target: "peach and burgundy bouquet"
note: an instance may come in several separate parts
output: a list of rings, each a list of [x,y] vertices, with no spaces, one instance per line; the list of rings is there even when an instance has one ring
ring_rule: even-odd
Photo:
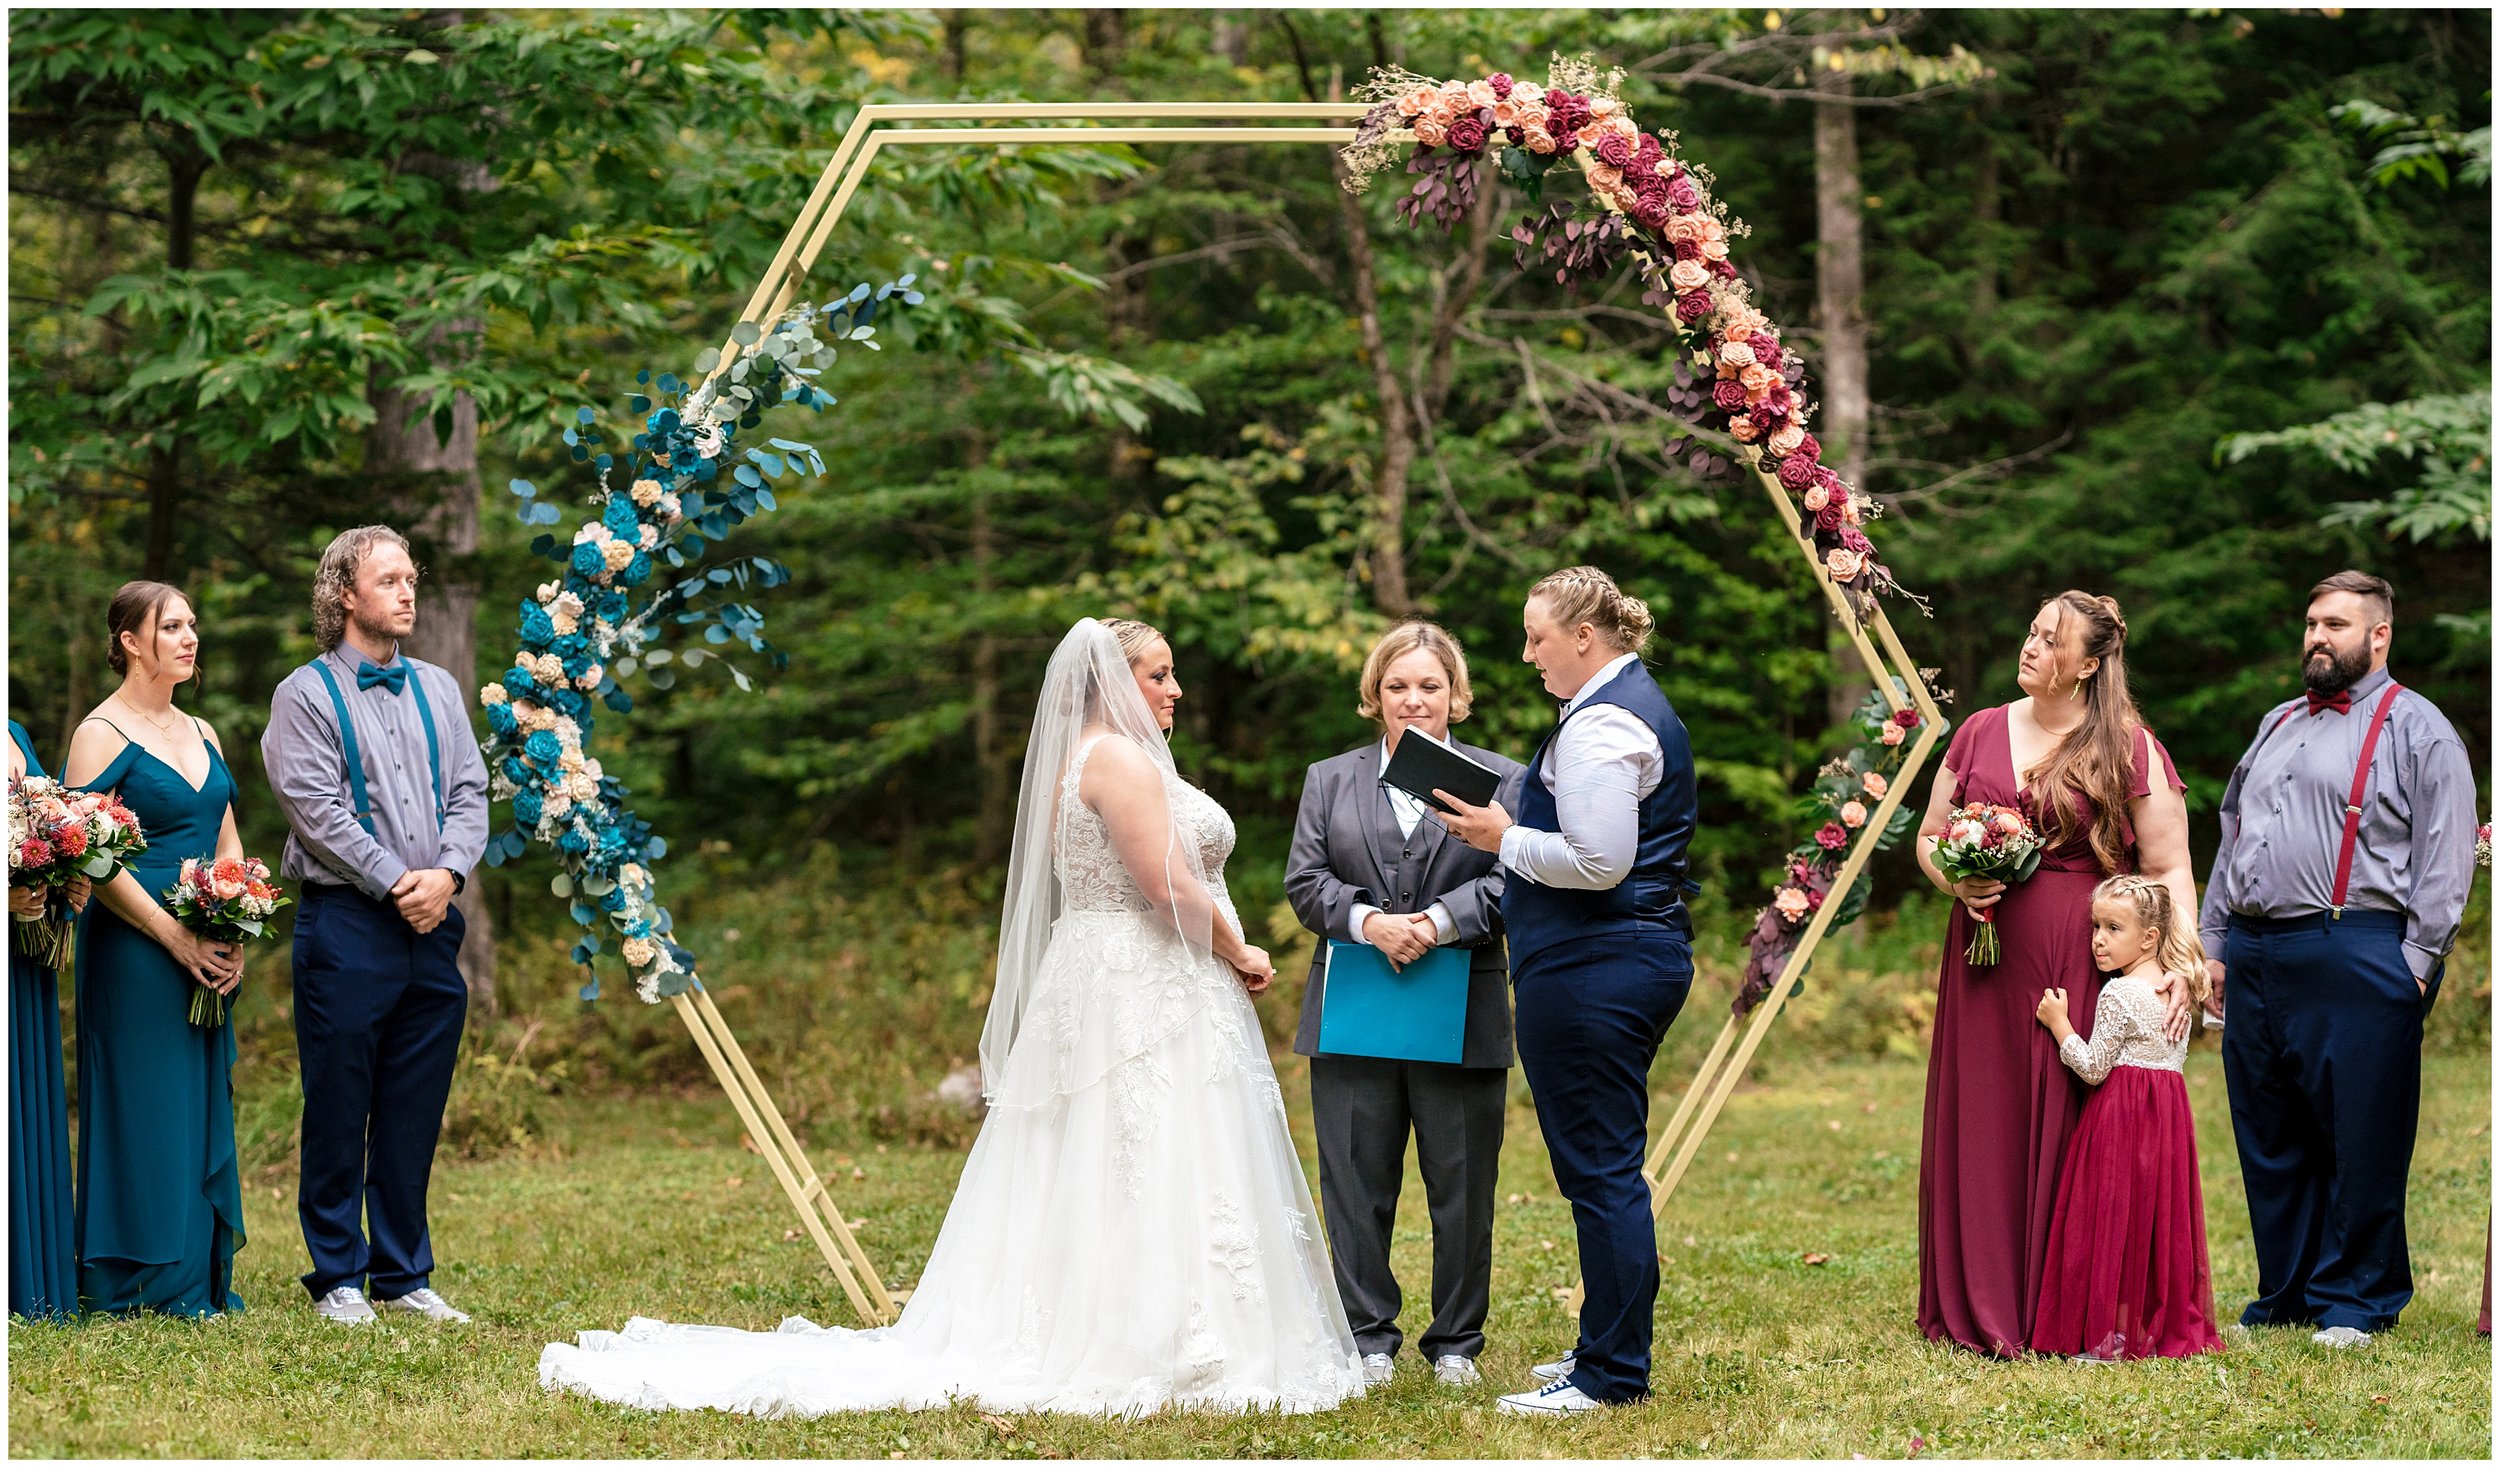
[[[1973,802],[1951,811],[1935,851],[1938,868],[1957,881],[1974,879],[1999,881],[2010,887],[2030,877],[2040,864],[2047,843],[2019,809],[2010,806]],[[1976,925],[1964,956],[1972,966],[1990,966],[2000,961],[2001,947],[1993,910],[1980,910],[1973,914]]]
[[[99,884],[110,880],[127,861],[147,847],[138,819],[118,797],[108,792],[69,792],[50,777],[26,776],[11,779],[7,799],[7,833],[10,886],[41,888],[47,907],[43,918],[18,924],[21,948],[37,961],[57,969],[67,956],[69,923],[66,890],[80,876]]]
[[[236,944],[269,936],[269,919],[290,900],[274,882],[266,865],[257,858],[226,857],[208,861],[186,857],[175,884],[161,896],[167,911],[185,927],[206,938]],[[189,1016],[192,1025],[211,1029],[225,1022],[227,998],[201,986],[193,992]]]

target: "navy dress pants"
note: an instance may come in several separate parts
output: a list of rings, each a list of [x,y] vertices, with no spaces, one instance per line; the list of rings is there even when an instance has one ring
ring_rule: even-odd
[[[2288,920],[2232,916],[2227,948],[2223,1062],[2258,1262],[2258,1296],[2243,1312],[2242,1322],[2389,1329],[2413,1294],[2403,1210],[2419,1112],[2423,1020],[2438,990],[2435,969],[2427,993],[2418,988],[2404,956],[2402,913],[2347,909],[2340,921],[2324,914]]]
[[[389,1300],[428,1286],[433,1262],[426,1216],[427,1188],[465,1020],[467,989],[455,962],[466,924],[456,906],[430,934],[416,934],[391,902],[373,900],[357,889],[305,882],[293,945],[294,1016],[304,1097],[298,1212],[313,1267],[302,1281],[316,1299],[343,1284]]]
[[[1585,1294],[1571,1382],[1591,1398],[1608,1403],[1638,1400],[1648,1394],[1659,1269],[1650,1189],[1642,1170],[1648,1144],[1649,1073],[1662,1040],[1687,997],[1693,972],[1689,936],[1660,926],[1641,931],[1605,933],[1552,946],[1515,964],[1516,1042],[1559,1190],[1572,1205]]]

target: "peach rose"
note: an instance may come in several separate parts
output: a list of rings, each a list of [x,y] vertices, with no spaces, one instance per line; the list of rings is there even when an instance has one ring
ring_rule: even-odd
[[[1526,147],[1534,154],[1549,155],[1556,153],[1558,146],[1557,141],[1540,123],[1523,123],[1523,133]]]
[[[1760,393],[1765,394],[1782,380],[1781,375],[1767,366],[1757,363],[1740,368],[1739,378],[1749,393]]]
[[[1861,784],[1866,794],[1871,798],[1880,800],[1888,794],[1889,784],[1885,776],[1878,772],[1869,771],[1864,774]]]
[[[1576,134],[1576,142],[1583,147],[1593,147],[1598,140],[1605,135],[1607,130],[1603,124],[1593,120],[1579,128]]]
[[[1622,111],[1622,105],[1618,99],[1603,95],[1590,98],[1590,110],[1593,117],[1602,120],[1619,115]]]
[[[1774,907],[1784,919],[1792,923],[1801,920],[1809,910],[1809,901],[1803,890],[1793,887],[1783,887],[1775,894]]]
[[[1868,810],[1860,801],[1852,800],[1845,803],[1839,810],[1839,818],[1844,826],[1853,829],[1861,828],[1868,819]]]
[[[1637,124],[1628,116],[1619,112],[1611,116],[1603,113],[1597,114],[1605,130],[1612,132],[1636,143],[1640,134]]]
[[[1907,731],[1897,723],[1887,721],[1882,727],[1879,739],[1887,747],[1897,746],[1903,742]]]
[[[1418,87],[1402,93],[1395,99],[1395,106],[1401,116],[1411,118],[1420,113],[1430,93],[1430,88]]]
[[[1697,214],[1700,230],[1699,239],[1706,244],[1713,241],[1724,241],[1727,237],[1725,227],[1713,216],[1706,214]]]
[[[1671,283],[1678,292],[1690,291],[1704,286],[1710,278],[1707,267],[1697,260],[1679,260],[1670,270]]]
[[[1512,98],[1525,104],[1541,106],[1545,93],[1541,85],[1525,81],[1516,81],[1513,88]]]
[[[1862,524],[1862,513],[1860,509],[1860,497],[1853,495],[1850,499],[1843,503],[1841,511],[1843,520],[1847,524],[1854,526]]]
[[[1447,123],[1430,116],[1418,116],[1413,122],[1413,131],[1419,143],[1436,147],[1445,144],[1447,136]]]
[[[1693,213],[1671,217],[1666,230],[1667,237],[1672,243],[1697,242],[1701,239],[1700,225],[1702,217]]]
[[[1754,365],[1757,361],[1749,343],[1741,340],[1728,340],[1721,345],[1718,355],[1720,361],[1729,366],[1739,369]]]
[[[1759,436],[1760,431],[1749,417],[1738,417],[1730,424],[1729,433],[1739,442],[1751,442]]]
[[[1750,337],[1764,329],[1770,324],[1764,315],[1748,304],[1737,306],[1730,312],[1726,327],[1726,335],[1736,338]]]
[[[1583,164],[1583,171],[1593,190],[1611,193],[1619,190],[1624,175],[1620,171],[1592,157]]]
[[[1844,583],[1855,579],[1863,569],[1862,559],[1859,554],[1844,547],[1833,549],[1827,558],[1826,567],[1833,579]]]
[[[1509,128],[1520,124],[1520,108],[1512,99],[1502,99],[1492,104],[1493,122],[1497,128]]]
[[[1488,80],[1478,79],[1467,84],[1464,90],[1468,101],[1478,108],[1492,108],[1500,99]]]
[[[1820,512],[1829,502],[1829,493],[1819,483],[1810,486],[1803,495],[1803,504],[1808,513]]]
[[[1729,259],[1729,248],[1724,239],[1705,239],[1700,242],[1700,252],[1703,258],[1713,263]]]
[[[1794,451],[1803,439],[1804,431],[1792,423],[1784,425],[1773,433],[1766,442],[1772,452],[1783,457]]]

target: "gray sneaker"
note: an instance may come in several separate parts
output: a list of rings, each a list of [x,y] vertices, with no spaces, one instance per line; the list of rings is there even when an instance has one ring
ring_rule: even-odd
[[[2371,1339],[2369,1333],[2347,1326],[2332,1326],[2320,1330],[2311,1337],[2313,1343],[2332,1348],[2348,1348],[2366,1345]]]
[[[1474,1360],[1459,1354],[1449,1354],[1437,1358],[1433,1364],[1434,1375],[1442,1386],[1457,1388],[1470,1387],[1480,1384],[1482,1380],[1481,1372]]]
[[[1567,1354],[1556,1361],[1538,1364],[1532,1367],[1532,1375],[1541,1382],[1552,1382],[1567,1378],[1576,1368],[1576,1354]]]
[[[436,1322],[449,1323],[469,1323],[471,1316],[452,1307],[430,1288],[419,1288],[404,1295],[380,1301],[384,1310],[418,1314]]]
[[[360,1290],[351,1286],[341,1286],[314,1300],[314,1309],[322,1318],[341,1325],[358,1326],[373,1322],[377,1315]]]
[[[1394,1361],[1392,1355],[1385,1353],[1372,1353],[1363,1355],[1361,1365],[1366,1385],[1378,1385],[1390,1382],[1394,1374]]]

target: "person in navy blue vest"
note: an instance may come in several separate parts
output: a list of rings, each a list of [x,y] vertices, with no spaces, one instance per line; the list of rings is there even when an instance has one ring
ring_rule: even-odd
[[[469,1319],[436,1294],[425,1199],[468,1002],[457,958],[466,923],[452,901],[482,854],[488,832],[487,774],[461,689],[449,671],[400,655],[399,642],[415,628],[417,573],[404,538],[385,526],[364,526],[338,535],[321,558],[313,595],[318,656],[277,688],[262,745],[266,775],[291,828],[281,871],[301,892],[293,946],[294,1011],[304,1099],[298,1210],[313,1269],[302,1278],[322,1317],[351,1326],[375,1319],[374,1305],[453,1323]]]
[[[2201,920],[2215,1014],[2230,988],[2222,1058],[2258,1264],[2258,1291],[2241,1324],[2310,1326],[2319,1346],[2352,1347],[2393,1326],[2413,1292],[2403,1210],[2419,1112],[2423,1026],[2461,923],[2475,868],[2475,788],[2466,749],[2451,723],[2431,702],[2389,676],[2393,591],[2380,577],[2344,570],[2314,586],[2304,622],[2303,696],[2270,709],[2229,780],[2220,807],[2222,829]]]
[[[1563,1358],[1534,1368],[1545,1385],[1499,1399],[1504,1413],[1561,1417],[1647,1397],[1658,1268],[1650,1189],[1642,1171],[1648,1139],[1648,1074],[1664,1036],[1686,999],[1692,974],[1686,851],[1697,821],[1696,779],[1687,731],[1639,657],[1653,627],[1650,611],[1599,569],[1583,566],[1556,572],[1535,586],[1524,608],[1525,660],[1538,668],[1548,691],[1564,702],[1561,719],[1527,768],[1516,824],[1500,806],[1459,807],[1445,822],[1466,844],[1498,853],[1508,876],[1501,909],[1512,962],[1516,1041],[1559,1187],[1573,1206],[1585,1296],[1576,1346]]]

